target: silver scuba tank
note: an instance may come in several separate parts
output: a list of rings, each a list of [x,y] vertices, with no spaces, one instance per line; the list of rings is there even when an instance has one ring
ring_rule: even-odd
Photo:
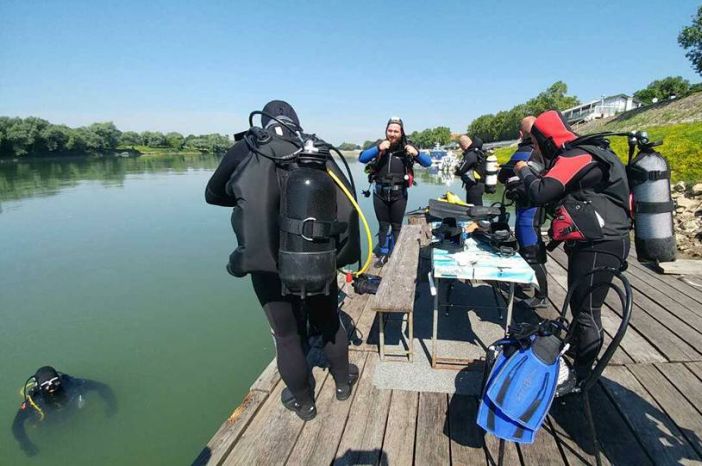
[[[497,180],[498,168],[497,158],[493,153],[489,153],[486,159],[485,191],[488,193],[496,193]]]
[[[676,243],[673,225],[673,216],[674,204],[671,197],[670,176],[670,170],[666,159],[652,148],[661,142],[653,143],[649,142],[647,134],[643,132],[638,132],[629,136],[630,156],[633,151],[633,145],[638,144],[639,152],[635,158],[628,163],[627,173],[632,194],[632,203],[634,219],[635,243],[638,260],[642,262],[647,261],[667,262],[674,261],[676,257]]]

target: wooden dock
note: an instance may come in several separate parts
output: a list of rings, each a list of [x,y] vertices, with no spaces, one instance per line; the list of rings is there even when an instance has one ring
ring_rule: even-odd
[[[344,288],[347,295],[341,310],[353,320],[350,360],[361,369],[361,376],[350,399],[344,402],[335,400],[333,380],[327,371],[315,369],[318,417],[306,423],[282,406],[279,395],[284,387],[273,361],[252,386],[242,403],[222,425],[194,463],[218,465],[449,465],[496,464],[498,441],[492,436],[485,436],[475,423],[478,401],[474,396],[378,389],[372,382],[375,367],[379,364],[377,345],[378,324],[367,295],[357,296],[347,284]],[[590,395],[593,413],[604,464],[627,465],[702,464],[702,289],[680,280],[674,275],[660,275],[638,263],[632,253],[628,275],[635,293],[633,314],[630,327],[612,362]],[[573,396],[557,400],[533,445],[521,446],[507,443],[505,465],[595,464],[594,450],[584,414],[581,397]],[[550,313],[561,307],[566,291],[566,254],[560,249],[550,254],[548,266]],[[602,314],[607,341],[617,328],[619,310],[611,293]],[[432,310],[415,308],[415,313]]]

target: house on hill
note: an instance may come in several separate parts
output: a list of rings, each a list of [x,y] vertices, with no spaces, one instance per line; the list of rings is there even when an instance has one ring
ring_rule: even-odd
[[[596,119],[609,117],[641,106],[642,104],[633,97],[622,94],[618,94],[612,96],[606,97],[570,108],[561,112],[569,124],[576,124]]]

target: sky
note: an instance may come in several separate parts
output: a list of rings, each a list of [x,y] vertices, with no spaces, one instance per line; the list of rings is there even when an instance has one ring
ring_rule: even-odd
[[[585,101],[620,93],[630,94],[656,79],[678,74],[693,82],[701,81],[676,41],[679,31],[691,22],[701,0],[594,0],[585,2],[485,0],[423,1],[199,1],[56,1],[0,0],[0,116],[39,116],[55,123],[79,126],[98,121],[113,121],[120,130],[231,134],[248,128],[248,114],[273,99],[287,100],[295,107],[305,130],[336,144],[380,138],[390,115],[402,116],[407,132],[444,125],[459,133],[477,116],[508,109],[533,97],[559,79],[567,83],[570,93]]]

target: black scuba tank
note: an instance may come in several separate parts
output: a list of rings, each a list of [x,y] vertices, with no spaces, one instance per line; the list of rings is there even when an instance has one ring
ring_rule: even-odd
[[[333,181],[326,172],[326,163],[330,156],[327,144],[315,144],[314,140],[308,138],[296,164],[290,165],[288,174],[281,190],[280,215],[280,245],[278,255],[278,267],[283,294],[294,294],[303,297],[319,294],[329,294],[331,285],[336,279],[337,254],[336,237],[347,228],[346,222],[337,222],[337,189]]]
[[[638,260],[643,261],[669,262],[675,260],[677,250],[673,224],[673,215],[674,205],[671,194],[669,165],[664,157],[653,149],[658,143],[649,142],[645,132],[637,132],[629,137],[630,155],[633,151],[633,145],[638,144],[639,152],[634,159],[629,161],[627,168],[627,174],[632,195],[632,202],[634,218],[635,242]]]

